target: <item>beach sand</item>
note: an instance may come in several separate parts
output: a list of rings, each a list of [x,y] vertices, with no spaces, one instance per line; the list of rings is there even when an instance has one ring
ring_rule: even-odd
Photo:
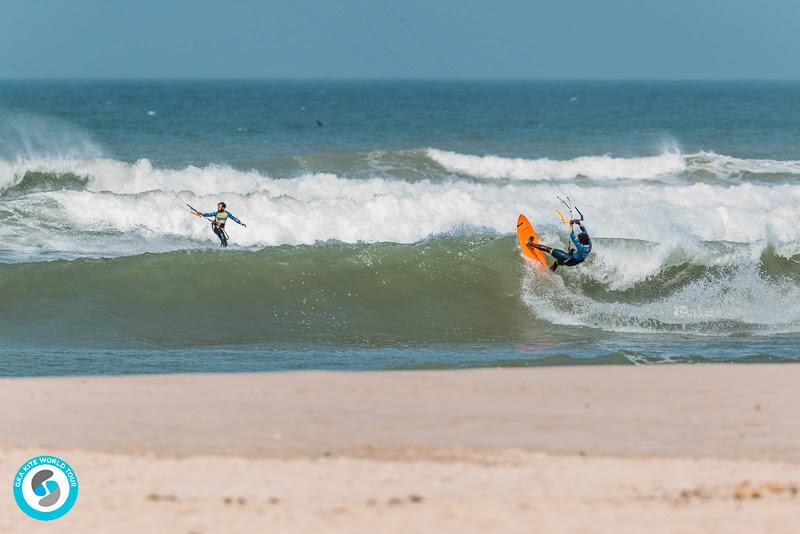
[[[249,374],[0,379],[0,478],[5,477],[10,490],[0,500],[0,532],[210,533],[215,532],[649,532],[797,532],[800,521],[800,364],[681,365],[329,373],[319,372]],[[70,515],[51,523],[39,523],[24,516],[15,506],[10,489],[15,471],[27,458],[47,452],[69,461],[80,479],[80,497]]]

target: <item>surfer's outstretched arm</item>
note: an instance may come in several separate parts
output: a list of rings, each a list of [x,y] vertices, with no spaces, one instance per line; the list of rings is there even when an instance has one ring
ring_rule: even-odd
[[[245,227],[246,229],[247,225],[243,223],[236,217],[232,214],[233,213],[228,212],[228,217],[235,222]]]

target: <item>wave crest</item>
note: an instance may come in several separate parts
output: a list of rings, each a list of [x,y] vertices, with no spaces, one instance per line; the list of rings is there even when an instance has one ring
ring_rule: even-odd
[[[428,157],[449,171],[484,179],[539,180],[568,180],[576,178],[583,178],[613,180],[618,179],[652,179],[665,175],[684,172],[687,167],[685,158],[678,153],[666,153],[656,156],[633,158],[617,158],[609,156],[584,156],[569,160],[509,158],[492,155],[480,156],[460,154],[431,148],[426,150]]]
[[[477,156],[429,148],[425,153],[430,159],[448,171],[475,178],[532,181],[554,180],[565,181],[580,178],[595,180],[656,180],[666,178],[680,178],[695,179],[712,178],[721,179],[743,177],[800,175],[800,160],[744,159],[708,152],[684,155],[676,151],[668,151],[658,155],[626,158],[608,156],[584,156],[568,160],[510,158],[493,155]]]

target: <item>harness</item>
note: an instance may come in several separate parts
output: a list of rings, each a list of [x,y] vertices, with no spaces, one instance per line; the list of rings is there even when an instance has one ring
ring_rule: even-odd
[[[224,227],[229,216],[228,212],[223,210],[216,213],[214,220],[214,224],[224,229]]]

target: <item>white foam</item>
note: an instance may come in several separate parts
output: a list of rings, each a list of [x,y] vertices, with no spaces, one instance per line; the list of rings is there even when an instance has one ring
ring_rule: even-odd
[[[67,172],[87,177],[86,190],[49,191],[8,197],[2,206],[0,232],[5,257],[64,255],[119,255],[216,245],[208,223],[188,214],[184,202],[209,212],[222,199],[248,226],[247,230],[231,222],[228,227],[233,245],[249,247],[308,244],[324,241],[412,243],[441,234],[479,230],[511,235],[517,215],[524,212],[535,224],[545,244],[566,245],[566,231],[553,211],[560,207],[550,184],[532,181],[425,180],[414,182],[383,178],[349,179],[330,174],[310,174],[280,180],[252,171],[240,171],[224,166],[161,169],[144,160],[131,164],[108,159],[58,161],[53,159],[36,161],[42,172]],[[599,240],[589,266],[578,270],[611,291],[624,291],[671,267],[685,262],[720,266],[758,263],[765,246],[772,245],[778,254],[791,258],[800,251],[800,225],[796,223],[800,186],[744,183],[736,185],[639,181],[582,185],[564,184],[561,189],[573,198],[586,216],[589,233]],[[30,160],[21,168],[32,169]]]
[[[745,173],[756,174],[787,174],[791,175],[800,174],[800,161],[794,160],[750,159],[744,159],[708,152],[702,152],[685,156],[689,170],[698,171],[704,171],[716,177],[728,177],[739,176]]]
[[[349,179],[330,174],[310,174],[279,180],[259,173],[218,166],[159,169],[144,159],[132,164],[97,158],[35,161],[42,172],[69,173],[87,177],[87,189],[40,192],[8,197],[0,210],[0,238],[7,258],[31,259],[66,256],[101,255],[109,256],[217,246],[208,222],[189,215],[184,202],[209,212],[223,199],[233,213],[249,225],[246,230],[232,222],[227,227],[234,247],[312,244],[322,241],[412,243],[440,234],[480,230],[512,235],[518,213],[529,215],[545,243],[557,246],[566,244],[566,230],[553,211],[560,206],[547,182],[526,181],[425,180],[413,182],[385,178]],[[800,289],[792,281],[768,279],[758,271],[763,249],[771,245],[779,255],[790,258],[800,253],[800,225],[796,224],[800,187],[788,184],[667,183],[648,181],[562,185],[583,211],[589,231],[597,243],[587,265],[565,271],[524,296],[535,316],[558,324],[579,324],[613,330],[710,332],[705,323],[741,322],[758,328],[794,331],[800,323]],[[714,267],[727,274],[687,283],[676,281],[674,288],[634,304],[629,295],[616,301],[613,292],[638,291],[639,285],[685,263]],[[591,286],[603,291],[603,300],[595,299],[579,288]],[[30,171],[32,159],[19,166]]]
[[[108,158],[83,159],[44,157],[35,157],[10,160],[0,160],[0,192],[19,184],[27,172],[46,173],[54,175],[73,175],[87,180],[86,189],[92,192],[108,192],[128,194],[156,191],[180,192],[187,191],[198,194],[212,194],[236,191],[245,193],[263,190],[264,177],[256,172],[237,171],[227,166],[213,165],[202,167],[189,166],[181,169],[169,169],[154,167],[149,160],[143,159],[131,164]]]
[[[617,158],[606,155],[600,156],[586,156],[568,160],[509,158],[492,155],[478,156],[455,153],[431,148],[426,151],[428,157],[449,171],[485,179],[544,180],[567,180],[579,177],[610,180],[619,179],[652,179],[664,175],[680,173],[686,170],[687,165],[684,157],[678,153],[666,152],[656,156],[632,158]]]
[[[535,316],[556,324],[587,326],[609,331],[626,332],[665,332],[710,335],[728,335],[736,333],[800,332],[800,288],[789,279],[776,280],[764,277],[754,264],[741,264],[714,274],[708,273],[702,278],[688,283],[662,296],[636,302],[594,299],[579,289],[570,277],[580,277],[580,273],[572,272],[564,277],[549,277],[539,280],[525,279],[523,283],[523,297]]]
[[[567,160],[510,158],[493,155],[470,155],[430,148],[426,150],[426,155],[432,160],[451,172],[483,179],[502,179],[535,181],[550,180],[564,181],[581,177],[596,180],[655,180],[667,177],[675,178],[697,174],[718,178],[739,177],[746,173],[757,175],[783,174],[800,175],[800,160],[741,159],[709,152],[684,155],[673,149],[654,156],[623,158],[606,155],[596,156],[585,156]]]
[[[71,228],[125,232],[140,231],[152,236],[194,233],[199,239],[207,229],[197,230],[197,220],[187,219],[182,202],[210,211],[219,200],[225,200],[232,211],[253,225],[235,240],[251,246],[308,243],[321,240],[413,242],[464,227],[484,228],[504,234],[511,233],[517,213],[526,213],[552,242],[566,238],[553,209],[560,207],[548,185],[534,182],[488,183],[455,180],[448,182],[410,182],[378,178],[353,181],[330,174],[311,174],[289,179],[273,179],[253,171],[244,172],[221,166],[192,167],[176,170],[154,168],[146,159],[131,165],[103,158],[89,163],[69,161],[70,171],[90,177],[85,191],[55,191],[28,195],[7,205],[21,216],[39,218]],[[609,238],[635,239],[656,243],[690,243],[694,241],[724,241],[783,245],[800,242],[800,225],[796,225],[796,207],[800,201],[800,186],[743,183],[735,186],[700,184],[670,185],[650,182],[577,187],[569,183],[563,188],[582,208],[592,235]],[[29,210],[41,196],[51,199],[50,209]],[[65,169],[65,165],[53,163],[47,170]],[[669,256],[669,246],[654,253]]]

